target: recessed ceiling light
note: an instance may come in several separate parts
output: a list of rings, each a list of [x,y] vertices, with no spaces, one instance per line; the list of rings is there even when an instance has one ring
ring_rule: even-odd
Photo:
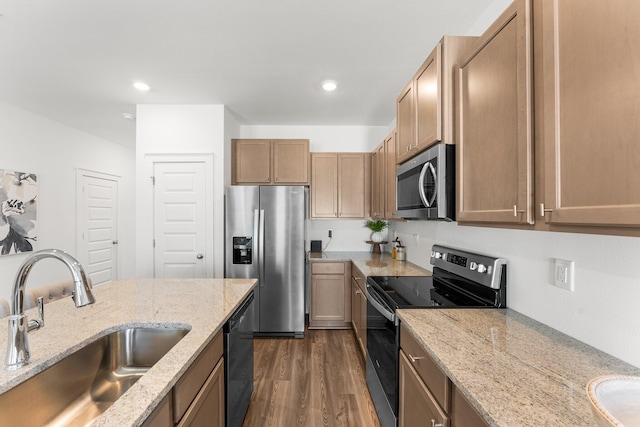
[[[336,90],[337,86],[337,84],[335,81],[331,80],[327,80],[327,81],[322,82],[322,87],[325,91],[329,91],[330,92]]]
[[[140,82],[135,82],[133,85],[137,90],[142,91],[148,91],[150,90],[150,86],[148,84],[138,81]]]

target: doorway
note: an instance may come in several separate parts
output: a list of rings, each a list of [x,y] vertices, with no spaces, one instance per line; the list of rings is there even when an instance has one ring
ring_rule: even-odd
[[[207,242],[208,230],[212,225],[206,220],[212,216],[210,203],[211,197],[211,185],[207,185],[207,173],[208,162],[203,160],[168,161],[153,161],[153,189],[154,278],[207,278],[207,271],[212,268],[212,257],[211,242]]]
[[[117,280],[119,267],[118,256],[118,197],[119,177],[103,173],[86,170],[78,169],[76,173],[77,188],[76,197],[77,236],[76,241],[76,249],[78,261],[83,265],[85,272],[94,286]]]

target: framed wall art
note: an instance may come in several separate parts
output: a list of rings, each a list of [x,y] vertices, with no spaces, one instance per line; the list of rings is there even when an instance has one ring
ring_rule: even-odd
[[[2,209],[0,217],[0,255],[11,254],[34,251],[37,240],[37,201],[38,191],[36,174],[30,173],[0,170],[0,201]]]

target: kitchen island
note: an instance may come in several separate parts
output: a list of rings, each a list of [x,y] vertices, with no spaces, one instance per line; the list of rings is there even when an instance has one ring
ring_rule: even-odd
[[[146,419],[197,357],[221,330],[225,323],[258,282],[254,279],[133,279],[114,282],[94,288],[96,304],[77,309],[68,297],[45,305],[46,327],[28,334],[31,360],[29,365],[11,372],[0,369],[0,393],[5,391],[33,376],[89,343],[111,332],[131,327],[185,328],[190,329],[189,333],[181,340],[121,397],[91,425],[98,426],[138,426]],[[6,349],[7,329],[6,318],[0,326],[0,348]],[[26,311],[30,319],[37,318],[36,309]]]
[[[596,424],[590,409],[585,389],[589,380],[598,376],[611,374],[640,375],[640,369],[510,309],[417,309],[397,311],[402,323],[451,382],[490,426],[592,426]]]

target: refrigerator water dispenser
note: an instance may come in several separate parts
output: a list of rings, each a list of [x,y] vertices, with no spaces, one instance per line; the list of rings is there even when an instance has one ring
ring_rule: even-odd
[[[252,237],[243,236],[239,237],[233,236],[233,264],[252,264]]]

